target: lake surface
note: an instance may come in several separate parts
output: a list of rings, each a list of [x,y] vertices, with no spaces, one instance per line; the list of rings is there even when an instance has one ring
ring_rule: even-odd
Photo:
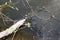
[[[3,14],[4,14],[13,20],[18,20],[24,18],[26,14],[27,16],[28,12],[30,14],[32,14],[34,15],[30,18],[29,22],[31,23],[31,27],[29,28],[27,28],[27,27],[23,29],[18,31],[15,36],[14,39],[15,40],[60,40],[60,30],[59,32],[60,28],[60,0],[28,0],[30,5],[35,13],[31,12],[31,9],[27,3],[26,0],[12,0],[12,5],[13,5],[19,8],[19,10],[18,11],[14,9],[10,8],[7,8],[3,10]],[[11,26],[13,23],[12,21],[5,21],[5,25],[2,19],[2,17],[0,17],[0,31],[2,31]],[[1,40],[11,40],[13,35],[14,34],[10,35],[7,37],[2,38]],[[7,1],[9,0],[4,1],[2,0],[0,0],[0,4],[3,4]],[[1,15],[0,14],[0,16],[1,16]],[[4,17],[4,16],[3,15],[3,17]],[[5,16],[5,18],[6,18],[6,17]]]

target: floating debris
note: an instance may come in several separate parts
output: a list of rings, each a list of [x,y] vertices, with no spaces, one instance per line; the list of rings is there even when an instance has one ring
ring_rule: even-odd
[[[29,22],[25,24],[25,26],[30,27],[31,27],[31,22],[30,24]]]
[[[13,0],[8,1],[11,3],[12,1]]]

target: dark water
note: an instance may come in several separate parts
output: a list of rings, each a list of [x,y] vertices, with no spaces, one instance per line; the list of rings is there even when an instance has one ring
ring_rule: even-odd
[[[28,28],[27,27],[22,30],[20,30],[16,33],[16,36],[15,36],[14,40],[60,40],[60,32],[59,29],[60,29],[60,0],[28,0],[30,5],[32,6],[32,8],[36,14],[37,14],[31,17],[29,21],[32,24],[30,28]],[[25,15],[31,12],[31,9],[29,8],[29,5],[26,2],[25,0],[18,0],[16,1],[16,0],[12,0],[13,1],[12,4],[13,4],[19,8],[19,11],[10,8],[5,9],[3,12],[6,15],[12,19],[14,20],[18,20],[26,16]],[[5,25],[4,24],[1,18],[0,18],[1,19],[0,21],[0,24],[1,25],[0,28],[1,28],[0,31],[3,30],[9,27],[8,26],[11,26],[13,24],[11,21],[10,23],[6,22],[7,26]],[[13,34],[8,36],[8,38],[5,38],[5,39],[3,38],[3,40],[6,40],[7,39],[7,40],[11,40]],[[5,1],[2,1],[2,0],[0,1],[0,4],[4,4],[4,2],[8,1],[8,0]],[[23,2],[25,3],[23,4]],[[26,5],[24,6],[24,5]],[[12,24],[10,25],[10,24]],[[4,29],[3,28],[4,27]],[[7,27],[5,28],[5,27]],[[15,3],[16,2],[16,3]],[[3,26],[4,25],[4,26]]]

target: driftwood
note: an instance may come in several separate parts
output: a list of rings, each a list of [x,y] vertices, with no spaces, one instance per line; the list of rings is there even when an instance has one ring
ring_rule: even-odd
[[[20,20],[16,23],[10,27],[5,30],[1,32],[0,33],[0,38],[7,36],[10,34],[11,34],[18,28],[22,25],[23,25],[26,20],[27,19],[24,19]]]

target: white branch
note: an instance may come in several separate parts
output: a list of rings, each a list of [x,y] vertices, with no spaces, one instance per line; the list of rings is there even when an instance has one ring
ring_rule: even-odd
[[[12,33],[18,28],[22,25],[23,25],[23,24],[26,20],[27,19],[24,19],[20,20],[9,28],[8,28],[5,30],[1,32],[0,33],[0,38],[7,36]]]

